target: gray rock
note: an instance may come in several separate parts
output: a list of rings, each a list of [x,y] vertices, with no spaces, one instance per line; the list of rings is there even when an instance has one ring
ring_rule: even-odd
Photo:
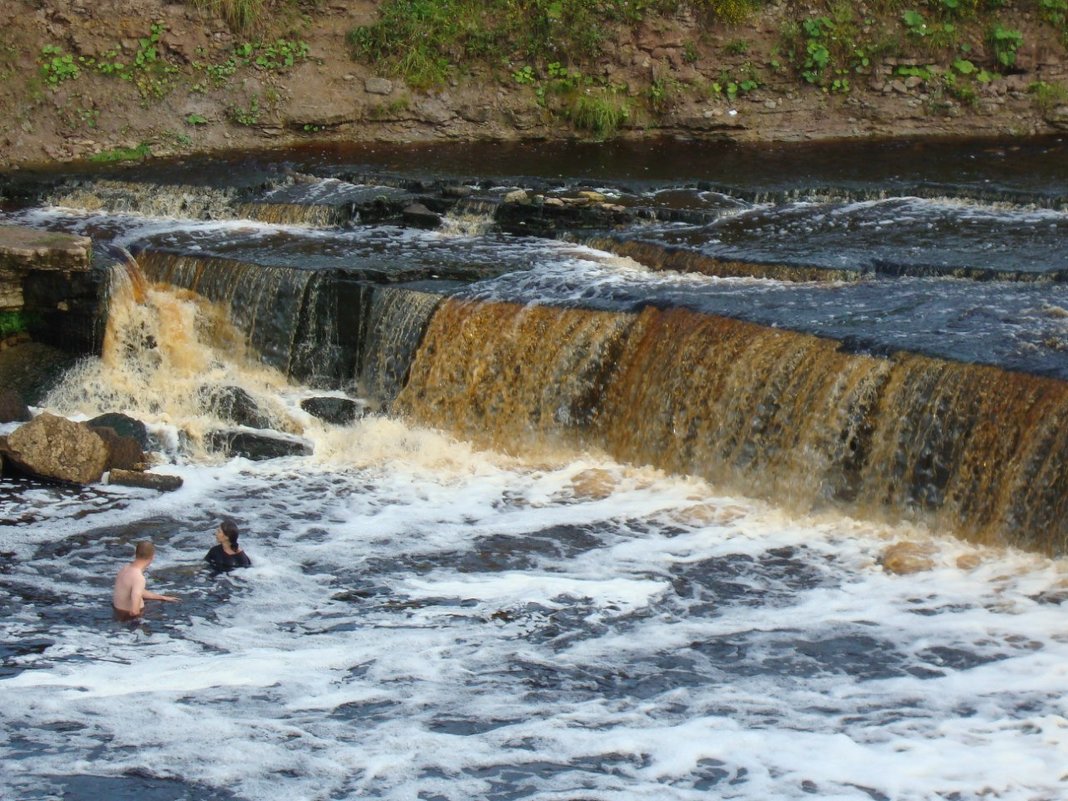
[[[313,416],[317,418],[336,425],[348,425],[361,416],[362,409],[355,401],[346,398],[328,397],[317,397],[301,400],[300,407]]]
[[[310,455],[312,451],[310,444],[304,440],[277,434],[220,429],[210,432],[206,438],[206,443],[211,450],[224,453],[229,456],[240,456],[253,460],[263,460],[288,456]]]
[[[26,422],[32,419],[29,408],[18,393],[10,389],[2,389],[0,393],[0,423],[21,422]]]
[[[364,87],[366,92],[371,94],[388,95],[392,93],[394,87],[392,81],[379,77],[372,77],[366,79]]]
[[[429,229],[433,229],[439,227],[441,223],[441,217],[420,203],[413,203],[405,208],[402,215],[405,223],[414,227]]]
[[[147,450],[150,446],[150,438],[146,427],[141,421],[121,413],[105,413],[87,421],[87,425],[93,428],[110,428],[121,436],[135,439],[143,450]]]
[[[113,428],[96,426],[91,428],[105,443],[108,449],[108,458],[105,470],[121,469],[126,470],[140,470],[146,460],[144,452],[136,439],[120,435]]]
[[[199,393],[206,410],[222,420],[239,425],[263,429],[270,428],[270,420],[250,394],[239,386],[209,386],[200,387]]]

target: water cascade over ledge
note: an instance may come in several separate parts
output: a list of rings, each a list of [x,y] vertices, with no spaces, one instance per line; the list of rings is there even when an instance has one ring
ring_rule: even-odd
[[[901,353],[886,357],[847,352],[835,341],[677,309],[626,314],[450,300],[435,314],[396,407],[417,419],[505,451],[520,452],[544,441],[602,450],[621,460],[693,475],[802,508],[822,501],[839,502],[865,516],[926,520],[981,543],[1010,543],[1051,553],[1063,553],[1068,543],[1068,385],[1061,381]]]

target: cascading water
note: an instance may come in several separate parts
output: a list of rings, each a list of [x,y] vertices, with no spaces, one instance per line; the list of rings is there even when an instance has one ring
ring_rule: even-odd
[[[138,263],[115,266],[105,350],[70,373],[45,406],[74,418],[121,410],[145,421],[183,487],[170,495],[114,486],[73,488],[0,480],[0,755],[0,795],[33,801],[133,796],[150,801],[257,799],[768,799],[1052,799],[1063,795],[1068,646],[1063,635],[1068,370],[1062,210],[1050,202],[975,212],[974,187],[958,212],[920,200],[852,207],[858,198],[893,193],[893,182],[809,196],[800,188],[729,190],[727,175],[710,188],[599,185],[614,208],[599,219],[616,226],[624,207],[634,216],[626,230],[579,230],[574,239],[611,248],[499,234],[494,222],[514,179],[480,183],[479,227],[434,232],[403,228],[398,210],[420,198],[355,183],[348,167],[316,184],[305,176],[316,165],[297,165],[298,182],[272,181],[265,203],[365,208],[390,219],[332,229],[302,209],[271,224],[242,218],[239,204],[260,202],[246,187],[212,220],[38,207],[4,215],[5,221],[88,233],[135,253]],[[262,412],[256,425],[312,443],[312,454],[256,461],[212,451],[211,430],[237,426],[220,400],[238,388]],[[182,597],[129,626],[112,621],[107,605],[113,574],[145,537],[158,545],[148,587]],[[598,218],[572,185],[537,184],[523,208],[506,213],[509,231],[530,213],[533,228]],[[221,516],[237,518],[253,568],[216,577],[200,565]],[[921,274],[870,269],[875,260],[919,265],[886,230],[919,231],[924,207],[943,233],[921,261],[946,268]],[[337,424],[313,418],[303,400],[361,400],[382,412]],[[807,262],[811,240],[839,241],[840,225],[870,262],[856,265],[832,251]],[[663,269],[653,256],[674,250],[682,260],[756,265],[749,271]],[[945,276],[986,252],[998,281]],[[788,280],[751,277],[773,262]],[[999,237],[1021,244],[1020,264]],[[730,228],[733,241],[700,240]]]

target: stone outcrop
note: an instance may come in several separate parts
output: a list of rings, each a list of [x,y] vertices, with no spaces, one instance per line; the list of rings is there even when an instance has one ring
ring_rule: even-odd
[[[7,438],[5,461],[19,472],[42,479],[79,484],[99,482],[108,464],[109,454],[108,446],[98,434],[87,426],[44,412],[17,429]]]
[[[23,313],[33,339],[71,353],[83,354],[98,352],[102,341],[102,312],[105,294],[106,272],[92,269],[92,241],[87,237],[39,230],[22,226],[0,225],[0,311]]]
[[[24,284],[29,273],[41,271],[65,272],[89,270],[91,257],[91,240],[86,237],[38,230],[21,226],[0,225],[0,311],[21,311],[24,306]]]

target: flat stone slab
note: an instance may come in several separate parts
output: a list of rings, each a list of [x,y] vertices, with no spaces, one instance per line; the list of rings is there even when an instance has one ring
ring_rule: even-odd
[[[56,232],[50,232],[22,226],[0,225],[0,269],[6,268],[19,270],[34,269],[47,269],[69,271],[84,271],[90,268],[92,241],[87,237]]]

